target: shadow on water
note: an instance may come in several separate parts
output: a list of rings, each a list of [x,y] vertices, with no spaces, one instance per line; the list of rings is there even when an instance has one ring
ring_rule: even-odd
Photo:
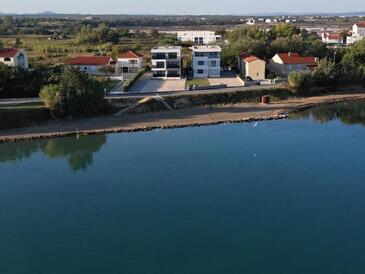
[[[89,136],[77,138],[58,138],[43,140],[4,144],[0,145],[0,163],[5,162],[19,162],[31,157],[33,153],[41,152],[49,158],[52,159],[66,158],[71,170],[75,171],[86,170],[88,166],[92,165],[93,161],[93,155],[99,151],[106,142],[107,137],[104,135],[98,135],[96,136]]]
[[[352,101],[350,102],[345,102],[318,106],[305,110],[292,113],[289,118],[294,120],[299,119],[308,118],[312,118],[316,121],[322,123],[326,123],[334,120],[338,120],[345,124],[357,124],[365,126],[365,101]]]

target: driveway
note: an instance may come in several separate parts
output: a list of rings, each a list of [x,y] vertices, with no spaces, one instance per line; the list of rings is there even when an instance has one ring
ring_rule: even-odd
[[[152,93],[156,92],[179,91],[184,91],[185,89],[185,79],[173,79],[169,80],[161,79],[152,79],[152,73],[146,73],[130,88],[129,93]]]
[[[240,79],[234,72],[230,71],[225,71],[221,73],[221,77],[219,78],[209,78],[209,81],[211,85],[215,85],[226,84],[228,88],[229,87],[241,87],[244,85],[242,81]]]

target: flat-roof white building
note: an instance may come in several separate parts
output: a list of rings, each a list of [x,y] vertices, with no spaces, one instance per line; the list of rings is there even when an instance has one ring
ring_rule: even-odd
[[[193,78],[197,78],[220,77],[221,67],[221,48],[218,46],[194,46],[190,49],[192,49],[192,60]]]
[[[203,45],[218,42],[222,40],[222,36],[220,35],[215,35],[217,34],[213,31],[178,31],[177,34],[177,39],[183,42],[187,42],[190,41],[198,45]]]
[[[161,47],[155,47],[151,49],[151,58],[153,78],[182,78],[182,47],[178,46],[163,46]]]

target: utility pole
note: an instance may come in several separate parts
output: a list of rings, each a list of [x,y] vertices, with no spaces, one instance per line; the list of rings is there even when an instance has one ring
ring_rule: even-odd
[[[337,52],[335,50],[334,52],[334,60],[333,62],[335,65],[336,61],[336,56]]]

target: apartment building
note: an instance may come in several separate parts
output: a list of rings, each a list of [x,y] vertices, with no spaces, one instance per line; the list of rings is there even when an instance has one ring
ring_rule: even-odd
[[[152,70],[153,78],[171,79],[172,78],[182,78],[182,46],[163,46],[161,47],[155,47],[151,49],[151,56]]]
[[[190,49],[192,49],[192,61],[193,77],[196,78],[220,77],[221,67],[221,48],[218,46],[194,46]]]
[[[0,62],[6,64],[4,65],[15,67],[26,70],[28,69],[28,58],[27,54],[24,50],[13,48],[0,48]]]
[[[178,31],[177,34],[177,39],[183,42],[187,42],[190,41],[197,45],[204,45],[212,43],[214,43],[222,41],[222,36],[220,35],[216,35],[215,31]]]

